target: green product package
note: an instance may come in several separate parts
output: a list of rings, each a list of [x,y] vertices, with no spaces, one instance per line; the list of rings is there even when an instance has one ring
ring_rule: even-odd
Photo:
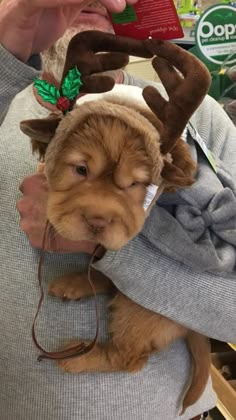
[[[236,99],[236,2],[235,5],[227,4],[219,4],[211,7],[202,14],[198,21],[195,33],[195,39],[196,45],[189,50],[202,61],[208,68],[212,76],[212,83],[209,92],[209,94],[217,100],[220,101],[225,97]]]

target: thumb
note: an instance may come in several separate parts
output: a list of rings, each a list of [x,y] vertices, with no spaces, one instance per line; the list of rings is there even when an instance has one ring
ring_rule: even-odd
[[[25,1],[26,5],[27,3],[27,8],[34,10],[37,8],[53,8],[65,6],[78,6],[79,9],[81,9],[88,5],[92,3],[91,0],[66,0],[68,1],[62,0],[35,0],[32,5],[32,0]],[[132,4],[136,3],[138,1],[136,0],[100,0],[100,3],[106,8],[110,11],[115,12],[120,12],[124,10],[127,3]]]
[[[127,4],[134,4],[138,1],[136,0],[126,0],[128,1],[122,0],[100,0],[100,3],[111,12],[122,12],[125,8]]]

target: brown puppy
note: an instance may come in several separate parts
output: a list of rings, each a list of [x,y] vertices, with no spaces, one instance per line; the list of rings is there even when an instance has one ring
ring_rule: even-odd
[[[63,118],[55,113],[45,120],[36,120],[21,122],[21,129],[33,140],[33,147],[45,160],[45,171],[49,185],[48,218],[51,223],[62,236],[75,241],[84,240],[94,241],[109,250],[118,250],[141,231],[148,212],[144,210],[144,203],[147,192],[147,187],[151,184],[161,185],[166,189],[190,186],[194,182],[195,164],[192,159],[187,144],[178,136],[167,148],[168,137],[165,128],[165,118],[164,111],[160,111],[163,117],[161,121],[147,106],[139,106],[128,100],[122,101],[114,96],[105,100],[88,102],[74,109]],[[113,338],[106,344],[96,344],[92,351],[80,357],[60,361],[59,365],[67,372],[122,371],[135,372],[143,367],[151,353],[163,350],[175,340],[181,338],[186,338],[192,356],[193,364],[193,374],[190,386],[184,398],[183,409],[196,402],[204,390],[209,374],[210,361],[208,339],[162,316],[140,306],[116,290],[115,295],[110,303],[113,308],[110,329]],[[63,298],[76,299],[92,296],[84,273],[73,273],[53,281],[49,286],[49,294]],[[94,270],[93,277],[97,293],[109,293],[115,289],[110,280]],[[152,90],[147,92],[145,99],[152,94],[149,105],[152,110],[156,105]],[[174,107],[170,100],[170,107]]]
[[[158,158],[151,153],[151,139],[155,140],[157,149],[152,151],[158,153],[158,133],[155,127],[153,113],[143,109],[143,116],[139,110],[130,109],[125,105],[102,101],[85,104],[74,110],[61,121],[45,155],[45,170],[49,185],[48,218],[55,228],[63,237],[73,240],[88,240],[102,244],[107,250],[117,250],[124,245],[140,231],[147,215],[143,207],[147,188],[153,181],[153,172],[158,179],[164,166],[164,160],[159,152]],[[204,388],[208,374],[208,344],[205,338],[164,317],[141,307],[118,291],[111,302],[113,308],[110,329],[112,333],[112,340],[105,345],[96,345],[92,352],[78,358],[58,362],[64,370],[71,372],[94,371],[111,371],[124,370],[135,372],[143,367],[151,353],[162,350],[175,340],[184,336],[188,341],[196,368],[192,384],[195,392],[189,391],[185,398],[184,408],[198,399]],[[87,274],[72,273],[54,281],[49,286],[49,294],[63,298],[76,299],[91,296],[91,290],[86,279]],[[168,174],[167,185],[176,188],[180,182],[181,186],[192,184],[195,167],[187,145],[180,139],[172,152],[172,160],[187,175],[180,180],[174,172]],[[113,289],[109,280],[93,270],[93,279],[97,293],[108,293]],[[42,133],[28,132],[35,139],[45,135],[45,125]],[[27,133],[26,127],[22,122],[22,127]],[[154,161],[160,164],[153,167]],[[48,130],[52,121],[49,120]],[[201,355],[206,354],[206,359]]]

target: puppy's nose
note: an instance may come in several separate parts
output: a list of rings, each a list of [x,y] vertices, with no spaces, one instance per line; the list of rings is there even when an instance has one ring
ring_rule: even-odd
[[[101,217],[94,217],[86,219],[89,226],[94,229],[99,230],[103,230],[111,221],[110,219],[106,219]]]

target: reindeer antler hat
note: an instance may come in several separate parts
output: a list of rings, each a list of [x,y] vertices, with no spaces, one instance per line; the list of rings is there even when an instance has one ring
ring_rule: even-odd
[[[80,112],[85,117],[86,111],[76,110],[76,100],[78,95],[111,91],[115,83],[113,79],[107,76],[98,74],[110,70],[119,69],[125,66],[129,60],[129,55],[138,56],[149,58],[156,56],[153,60],[153,66],[164,84],[170,100],[164,99],[154,87],[147,87],[142,91],[143,103],[154,115],[156,122],[155,127],[146,119],[146,130],[144,138],[149,155],[153,162],[153,184],[160,176],[160,171],[168,177],[169,173],[174,170],[180,179],[187,176],[171,161],[169,153],[173,150],[189,119],[204,97],[208,90],[210,82],[210,76],[206,68],[197,58],[175,45],[165,41],[155,40],[148,40],[142,41],[114,35],[97,31],[88,31],[77,34],[73,37],[69,45],[62,78],[59,90],[43,81],[38,80],[34,83],[39,93],[46,100],[52,101],[60,111],[58,115],[53,114],[48,119],[25,121],[21,123],[21,129],[33,139],[33,146],[37,141],[37,147],[43,155],[48,143],[52,138],[57,126],[62,118],[62,113],[67,114],[68,111],[76,112],[79,119]],[[94,101],[92,106],[87,107],[87,112],[95,112],[102,115],[110,115],[115,113],[135,127],[137,123],[136,115],[132,115],[132,109],[119,114],[119,105],[107,107],[103,107]],[[36,133],[40,131],[45,134],[39,139]],[[140,122],[145,117],[140,114]],[[38,141],[46,143],[39,146]],[[129,95],[129,87],[127,86],[127,95]],[[191,177],[189,184],[193,183]],[[66,119],[71,117],[66,115]]]

